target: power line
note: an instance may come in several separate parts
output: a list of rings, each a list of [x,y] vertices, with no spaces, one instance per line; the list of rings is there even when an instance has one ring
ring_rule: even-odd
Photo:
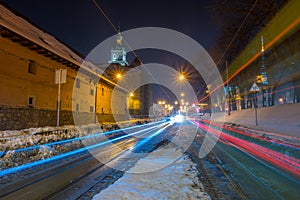
[[[119,33],[119,31],[110,19],[106,14],[99,4],[98,4],[96,0],[93,0],[94,3],[98,9],[102,14],[105,18],[110,24],[114,30],[118,33]],[[134,55],[138,60],[143,67],[144,65],[144,64],[141,59],[140,59],[136,53],[126,40],[124,37],[123,39],[125,43],[129,48]],[[161,86],[159,83],[158,85],[160,88],[162,90],[169,100],[171,99],[167,93]],[[153,77],[151,73],[148,74],[153,78],[153,80],[157,82],[155,78]],[[146,67],[144,69],[148,71],[149,72]]]
[[[218,61],[216,65],[218,65],[221,61],[225,55],[227,51],[236,37],[240,31],[242,27],[246,21],[248,17],[254,8],[258,0],[256,0],[253,4],[245,17],[240,25],[238,29],[235,33],[234,35],[227,46],[222,55]]]
[[[118,30],[109,18],[105,13],[104,11],[97,2],[96,0],[93,0],[94,3],[98,9],[110,24],[114,30],[118,33]]]
[[[217,67],[218,65],[221,61],[225,55],[232,43],[240,31],[242,27],[246,21],[248,17],[254,8],[258,0],[255,0],[255,1],[252,5],[247,14],[240,25],[239,26],[237,30],[227,46],[222,55],[219,59],[216,64]],[[227,82],[228,84],[228,81],[232,79],[234,75],[233,75],[228,79],[227,77],[227,80],[225,82],[218,86],[214,89],[208,94],[206,96],[199,100],[200,102],[204,100],[210,96],[210,94],[218,89],[222,86],[226,84]],[[202,90],[204,86],[200,89]]]

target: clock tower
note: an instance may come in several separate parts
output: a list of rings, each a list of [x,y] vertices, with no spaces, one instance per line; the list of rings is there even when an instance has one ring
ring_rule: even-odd
[[[116,47],[111,49],[111,58],[109,62],[110,64],[114,63],[115,64],[120,64],[122,66],[128,66],[128,63],[126,59],[126,52],[124,48],[122,46],[122,37],[120,33],[121,32],[119,32],[116,37],[116,43],[117,43]]]

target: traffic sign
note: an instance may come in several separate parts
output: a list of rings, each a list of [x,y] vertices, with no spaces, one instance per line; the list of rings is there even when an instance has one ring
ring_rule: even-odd
[[[254,82],[251,88],[250,89],[251,92],[256,92],[260,91],[260,89],[256,83]]]
[[[61,84],[66,83],[67,71],[67,69],[58,69],[56,70],[55,71],[55,84]]]

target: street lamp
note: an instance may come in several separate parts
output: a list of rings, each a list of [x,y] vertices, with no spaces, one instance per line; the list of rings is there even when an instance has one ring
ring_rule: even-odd
[[[185,80],[185,76],[183,74],[179,74],[178,79],[181,81]]]
[[[117,72],[116,77],[117,79],[121,79],[122,78],[122,74],[118,73]]]

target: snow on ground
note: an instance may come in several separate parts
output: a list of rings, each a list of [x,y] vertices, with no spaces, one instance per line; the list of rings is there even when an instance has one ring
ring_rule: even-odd
[[[79,126],[67,125],[59,127],[58,132],[56,132],[56,127],[44,127],[32,128],[20,130],[12,130],[0,131],[0,170],[20,165],[26,163],[51,157],[56,155],[83,147],[83,145],[89,145],[90,142],[96,142],[94,141],[82,140],[72,141],[62,144],[47,146],[44,144],[75,138],[79,138],[83,136],[93,135],[93,134],[117,129],[116,123],[106,123],[101,125],[99,124],[91,124]],[[135,122],[128,121],[123,123],[122,127],[127,127],[134,126]],[[31,150],[15,151],[19,149],[32,147],[33,146],[40,148],[32,148]]]
[[[252,128],[273,132],[287,135],[295,137],[300,137],[300,121],[299,123],[300,115],[300,103],[295,103],[293,104],[286,104],[275,106],[268,107],[258,108],[258,126],[255,125],[255,114],[254,109],[248,109],[237,111],[232,111],[230,116],[226,115],[224,122],[224,113],[213,113],[213,120],[222,122],[233,123],[243,125]],[[209,113],[202,117],[204,119],[210,119]]]
[[[137,162],[135,166],[121,178],[113,184],[93,197],[93,200],[109,200],[113,199],[128,200],[136,200],[143,199],[147,200],[162,199],[211,199],[209,195],[204,191],[204,187],[198,178],[198,172],[195,165],[188,156],[184,155],[181,150],[171,146],[170,144],[151,153],[147,156]],[[183,154],[180,158],[166,167],[158,170],[155,169],[160,167],[162,162],[168,162],[175,159],[179,154]],[[150,168],[154,171],[147,173],[135,173],[137,172],[144,171],[144,168]]]

